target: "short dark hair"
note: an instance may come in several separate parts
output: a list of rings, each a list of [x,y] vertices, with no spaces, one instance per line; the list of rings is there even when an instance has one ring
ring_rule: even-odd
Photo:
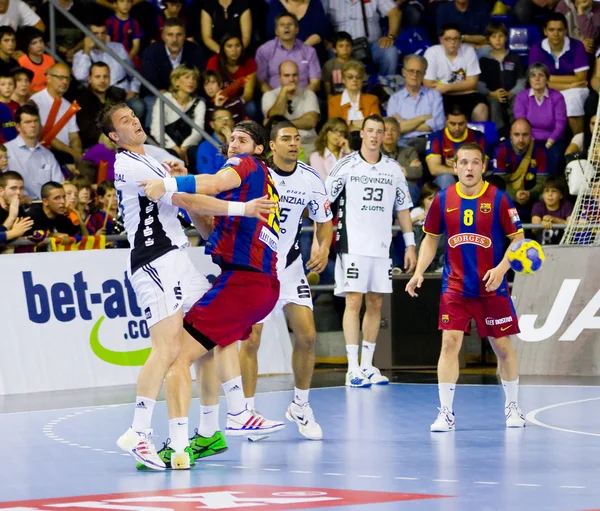
[[[265,152],[268,148],[267,134],[264,128],[258,123],[254,121],[250,120],[245,120],[240,122],[235,125],[232,131],[241,131],[246,133],[252,138],[256,145],[262,145]]]
[[[422,207],[423,207],[425,199],[433,195],[437,194],[441,190],[440,186],[433,182],[429,182],[424,184],[420,191],[420,193],[417,204]]]
[[[439,34],[440,37],[443,37],[447,31],[454,30],[458,32],[460,34],[462,34],[462,32],[459,25],[454,23],[446,23],[448,24],[443,24],[440,29]]]
[[[212,70],[206,70],[201,74],[202,80],[202,85],[206,84],[209,80],[214,78],[220,86],[223,86],[223,79],[220,73],[216,71]]]
[[[0,26],[0,40],[6,35],[12,35],[16,37],[16,32],[11,26],[7,25],[5,26]]]
[[[334,49],[338,42],[343,41],[347,41],[351,43],[352,45],[353,38],[348,32],[342,31],[334,33],[335,34],[332,42]]]
[[[550,176],[546,178],[543,184],[542,191],[552,188],[559,190],[565,196],[566,184],[564,178],[561,176]]]
[[[496,22],[492,22],[487,25],[484,36],[488,39],[494,34],[499,32],[503,34],[508,38],[508,29],[504,23]]]
[[[281,115],[273,115],[273,116],[269,118],[265,126],[266,133],[270,134],[272,131],[274,126],[282,122],[288,121],[288,120],[285,116]]]
[[[91,64],[89,71],[88,76],[91,76],[93,68],[107,68],[109,71],[110,73],[110,68],[107,63],[100,61],[98,61]]]
[[[177,18],[170,18],[165,21],[163,28],[163,30],[167,28],[174,27],[179,27],[183,29],[185,32],[185,24],[181,19]]]
[[[24,179],[21,174],[15,171],[10,171],[10,170],[3,173],[0,173],[0,188],[5,188],[9,180],[13,180],[22,181],[24,182]]]
[[[0,78],[8,78],[13,80],[14,83],[14,75],[10,71],[3,69],[1,70],[0,71]]]
[[[54,181],[50,181],[46,183],[41,187],[41,195],[42,199],[47,199],[52,191],[56,189],[63,189],[63,185],[59,183]]]
[[[23,52],[27,54],[29,46],[33,40],[40,38],[44,41],[44,33],[38,29],[32,26],[29,26],[20,28],[18,35],[18,46]]]
[[[567,29],[568,27],[567,20],[564,14],[557,12],[551,12],[546,19],[544,26],[544,28],[547,28],[550,22],[559,22],[563,23],[564,28]]]
[[[380,123],[385,126],[385,122],[382,116],[378,114],[372,114],[365,118],[362,124],[361,129],[364,130],[365,126],[368,121],[373,121],[379,123]]]
[[[299,22],[298,17],[294,14],[290,12],[286,11],[283,11],[276,16],[274,20],[275,25],[276,27],[281,18],[290,17],[294,22],[297,28],[299,27]]]
[[[278,133],[281,129],[288,128],[292,128],[297,129],[297,127],[290,121],[286,119],[276,123],[271,127],[270,134],[270,141],[276,141],[276,140]]]
[[[486,155],[482,147],[477,144],[473,142],[469,142],[461,145],[457,150],[455,154],[458,155],[459,150],[460,151],[466,151],[466,150],[479,152],[481,157],[482,161],[485,161]]]
[[[447,112],[446,117],[453,116],[463,116],[467,117],[467,116],[460,106],[455,103],[451,105],[451,106]]]
[[[99,129],[108,137],[110,132],[113,132],[115,129],[114,124],[112,118],[115,112],[123,108],[130,108],[127,104],[123,102],[116,102],[118,103],[106,104],[98,114],[96,120],[96,124]]]
[[[109,180],[105,180],[98,184],[96,192],[98,196],[103,197],[104,197],[109,190],[116,190],[116,188],[113,181]]]
[[[216,107],[212,110],[208,112],[209,116],[208,121],[210,122],[214,122],[216,118],[216,113],[219,111],[224,111],[232,115],[232,113],[230,109],[223,106],[219,107]]]
[[[17,109],[15,113],[15,124],[21,124],[22,115],[25,114],[33,116],[40,118],[39,110],[36,104],[32,101],[28,101]]]

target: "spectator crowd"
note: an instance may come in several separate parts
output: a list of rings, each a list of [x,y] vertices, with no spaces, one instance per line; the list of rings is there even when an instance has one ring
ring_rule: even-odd
[[[543,243],[558,243],[561,233],[552,226],[567,222],[573,210],[564,170],[572,160],[585,160],[590,149],[600,90],[600,3],[589,0],[58,0],[57,4],[83,23],[94,37],[82,32],[58,10],[55,14],[56,54],[49,54],[50,5],[38,0],[2,0],[0,10],[0,250],[10,250],[8,242],[27,235],[32,241],[48,236],[63,238],[123,232],[113,180],[116,146],[95,126],[96,115],[107,102],[126,102],[142,121],[149,135],[148,150],[162,160],[177,157],[194,173],[216,173],[225,161],[219,149],[227,144],[235,123],[248,117],[269,126],[283,118],[295,124],[301,136],[300,159],[314,167],[324,180],[337,161],[360,147],[362,120],[375,113],[385,118],[385,137],[381,152],[401,163],[415,207],[411,215],[417,233],[435,193],[456,183],[453,167],[456,149],[464,142],[477,142],[488,155],[486,178],[512,196],[522,220],[543,225],[538,236]],[[201,131],[181,120],[180,112],[157,100],[157,91],[194,121]],[[145,80],[139,80],[130,70],[136,69]]]

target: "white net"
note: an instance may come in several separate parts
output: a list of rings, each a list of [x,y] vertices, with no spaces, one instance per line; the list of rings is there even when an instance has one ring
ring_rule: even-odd
[[[577,160],[570,163],[567,167],[566,173],[569,184],[570,193],[577,194],[576,204],[561,241],[561,245],[579,245],[600,246],[600,130],[599,126],[600,116],[597,115],[587,160]],[[600,104],[598,112],[600,114]]]

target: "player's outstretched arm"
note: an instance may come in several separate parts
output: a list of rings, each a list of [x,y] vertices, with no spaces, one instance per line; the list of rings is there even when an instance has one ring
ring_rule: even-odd
[[[242,216],[256,218],[266,222],[269,214],[273,213],[278,206],[278,202],[270,200],[266,196],[246,203],[226,201],[203,195],[181,193],[177,193],[172,195],[172,204],[182,208],[193,213],[206,215],[223,216]]]
[[[433,260],[436,254],[439,241],[439,236],[434,236],[427,233],[421,244],[419,251],[418,260],[415,272],[413,276],[407,284],[405,290],[413,297],[418,296],[415,289],[420,288],[424,279],[423,275]]]
[[[154,201],[158,201],[167,193],[182,192],[190,194],[194,193],[208,195],[216,195],[224,191],[230,190],[239,187],[241,181],[239,175],[232,168],[228,168],[215,175],[179,176],[153,180],[142,180],[139,185],[144,187],[144,192],[147,197]]]
[[[505,274],[509,270],[510,266],[508,259],[508,253],[512,245],[525,237],[522,231],[510,236],[511,242],[505,253],[501,262],[494,268],[487,271],[483,279],[486,284],[486,291],[491,292],[495,291],[503,282]]]

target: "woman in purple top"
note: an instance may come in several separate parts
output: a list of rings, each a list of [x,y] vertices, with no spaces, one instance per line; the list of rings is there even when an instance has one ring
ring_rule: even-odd
[[[550,75],[548,68],[543,64],[535,63],[529,66],[526,75],[530,88],[522,91],[515,97],[514,112],[515,119],[523,118],[528,120],[531,125],[534,139],[544,142],[548,151],[549,173],[554,174],[560,167],[566,146],[563,137],[568,120],[565,100],[561,93],[547,86]],[[551,169],[550,164],[557,164],[556,168]]]

